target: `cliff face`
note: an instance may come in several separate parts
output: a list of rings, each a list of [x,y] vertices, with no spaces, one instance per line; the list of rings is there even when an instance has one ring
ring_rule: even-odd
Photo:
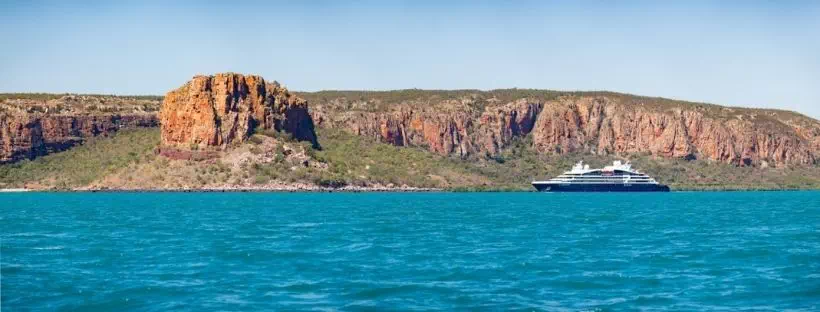
[[[158,117],[159,98],[153,97],[59,96],[51,94],[49,99],[3,99],[0,103],[0,162],[9,162],[63,150],[89,137],[109,134],[123,127],[153,127],[162,124],[162,144],[177,148],[208,148],[223,149],[235,142],[241,142],[248,138],[256,127],[288,132],[296,138],[318,144],[313,126],[343,129],[351,133],[394,145],[423,147],[435,153],[465,158],[497,155],[515,140],[526,137],[532,148],[541,153],[563,154],[580,152],[607,155],[651,154],[663,157],[710,160],[742,166],[774,166],[811,165],[820,163],[820,122],[795,113],[773,110],[729,108],[712,105],[610,93],[566,93],[532,90],[499,90],[487,92],[469,90],[443,91],[408,90],[383,92],[333,91],[302,94],[311,104],[276,83],[267,83],[261,77],[227,73],[210,76],[197,76],[183,86],[168,93]]]
[[[678,107],[670,110],[656,110],[643,107],[632,107],[605,97],[580,97],[548,102],[543,114],[537,118],[533,139],[535,147],[540,151],[572,152],[577,151],[590,151],[603,154],[649,153],[660,156],[711,160],[745,166],[769,164],[779,165],[805,165],[817,163],[818,151],[817,141],[820,125],[814,121],[814,132],[800,132],[785,121],[778,120],[762,111],[756,114],[730,114],[725,118],[710,115],[703,111]]]
[[[291,133],[296,138],[318,144],[316,138],[306,101],[291,94],[277,83],[266,83],[263,78],[256,76],[228,73],[209,76],[197,76],[183,86],[166,94],[160,113],[162,145],[180,148],[203,148],[212,147],[223,149],[235,142],[241,142],[247,139],[257,127]]]
[[[0,103],[0,163],[4,163],[33,158],[53,152],[65,150],[89,137],[112,134],[122,128],[139,127],[157,127],[159,123],[156,113],[160,102],[158,97],[140,97],[89,95],[18,94],[3,94]]]
[[[635,153],[647,153],[663,157],[711,160],[743,166],[776,166],[817,164],[820,153],[820,122],[801,115],[782,111],[726,108],[710,105],[614,94],[592,95],[565,95],[542,98],[530,97],[514,99],[503,102],[494,95],[479,92],[456,99],[405,99],[398,103],[390,103],[380,99],[378,92],[369,92],[370,99],[349,100],[345,97],[332,98],[332,94],[310,95],[325,99],[321,105],[314,105],[313,116],[319,126],[344,129],[352,133],[400,146],[421,146],[443,155],[454,155],[465,158],[471,155],[496,155],[515,138],[532,134],[532,147],[539,152],[563,154],[577,152],[623,155]]]
[[[472,154],[483,153],[495,154],[510,143],[514,137],[526,135],[532,131],[536,116],[542,108],[542,104],[523,99],[503,105],[493,105],[477,116],[468,102],[456,101],[447,101],[436,107],[423,107],[417,108],[412,105],[398,105],[388,112],[340,111],[331,106],[321,106],[313,111],[314,119],[319,126],[345,129],[354,134],[374,138],[384,142],[399,146],[425,146],[431,151],[444,155],[454,154],[464,158]]]
[[[0,162],[4,163],[25,159],[31,159],[53,152],[62,151],[82,142],[85,138],[109,135],[122,128],[143,127],[155,127],[159,125],[156,115],[139,113],[124,115],[117,114],[95,115],[61,115],[18,113],[2,113],[0,117]]]

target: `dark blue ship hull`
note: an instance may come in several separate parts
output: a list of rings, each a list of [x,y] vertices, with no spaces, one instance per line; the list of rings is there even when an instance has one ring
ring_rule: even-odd
[[[629,185],[625,184],[615,184],[611,183],[601,184],[541,184],[533,183],[533,185],[538,191],[547,192],[668,192],[671,190],[668,186],[660,184],[633,184]]]

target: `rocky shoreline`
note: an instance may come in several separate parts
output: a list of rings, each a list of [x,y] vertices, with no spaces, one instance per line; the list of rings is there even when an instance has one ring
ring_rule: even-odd
[[[84,193],[431,193],[438,192],[461,193],[486,192],[521,192],[528,193],[537,191],[533,189],[529,190],[493,189],[469,190],[433,188],[403,187],[371,187],[349,186],[337,188],[315,186],[307,187],[296,186],[292,187],[239,186],[237,187],[177,188],[86,188],[64,189],[28,189],[24,188],[6,189],[0,189],[0,193],[47,192]],[[759,189],[755,188],[684,188],[674,189],[670,192],[770,192],[789,191],[793,192],[806,191],[816,191],[820,189],[812,188]]]
[[[327,192],[348,192],[352,193],[365,192],[442,192],[446,190],[439,188],[431,188],[413,187],[405,185],[399,186],[383,185],[363,186],[359,186],[325,187],[313,184],[303,183],[269,183],[260,185],[213,185],[201,187],[186,187],[180,188],[176,187],[142,188],[120,188],[92,187],[76,188],[65,191],[74,192],[314,192],[318,193]],[[45,189],[41,191],[54,191]]]

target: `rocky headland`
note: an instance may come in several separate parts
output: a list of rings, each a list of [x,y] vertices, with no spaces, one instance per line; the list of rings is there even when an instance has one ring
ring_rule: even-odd
[[[187,149],[212,148],[225,149],[233,144],[245,142],[256,129],[283,131],[290,133],[295,139],[309,141],[318,147],[318,143],[306,101],[295,96],[277,82],[268,83],[260,76],[227,73],[208,76],[196,76],[183,86],[166,94],[160,113],[162,145]]]

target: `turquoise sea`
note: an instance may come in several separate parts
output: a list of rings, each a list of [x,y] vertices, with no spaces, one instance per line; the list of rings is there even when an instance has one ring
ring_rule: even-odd
[[[820,192],[687,192],[643,194],[432,193],[38,193],[0,194],[2,311],[41,311],[64,310],[95,311],[338,310],[489,310],[606,311],[639,310],[702,311],[748,311],[820,310]]]

